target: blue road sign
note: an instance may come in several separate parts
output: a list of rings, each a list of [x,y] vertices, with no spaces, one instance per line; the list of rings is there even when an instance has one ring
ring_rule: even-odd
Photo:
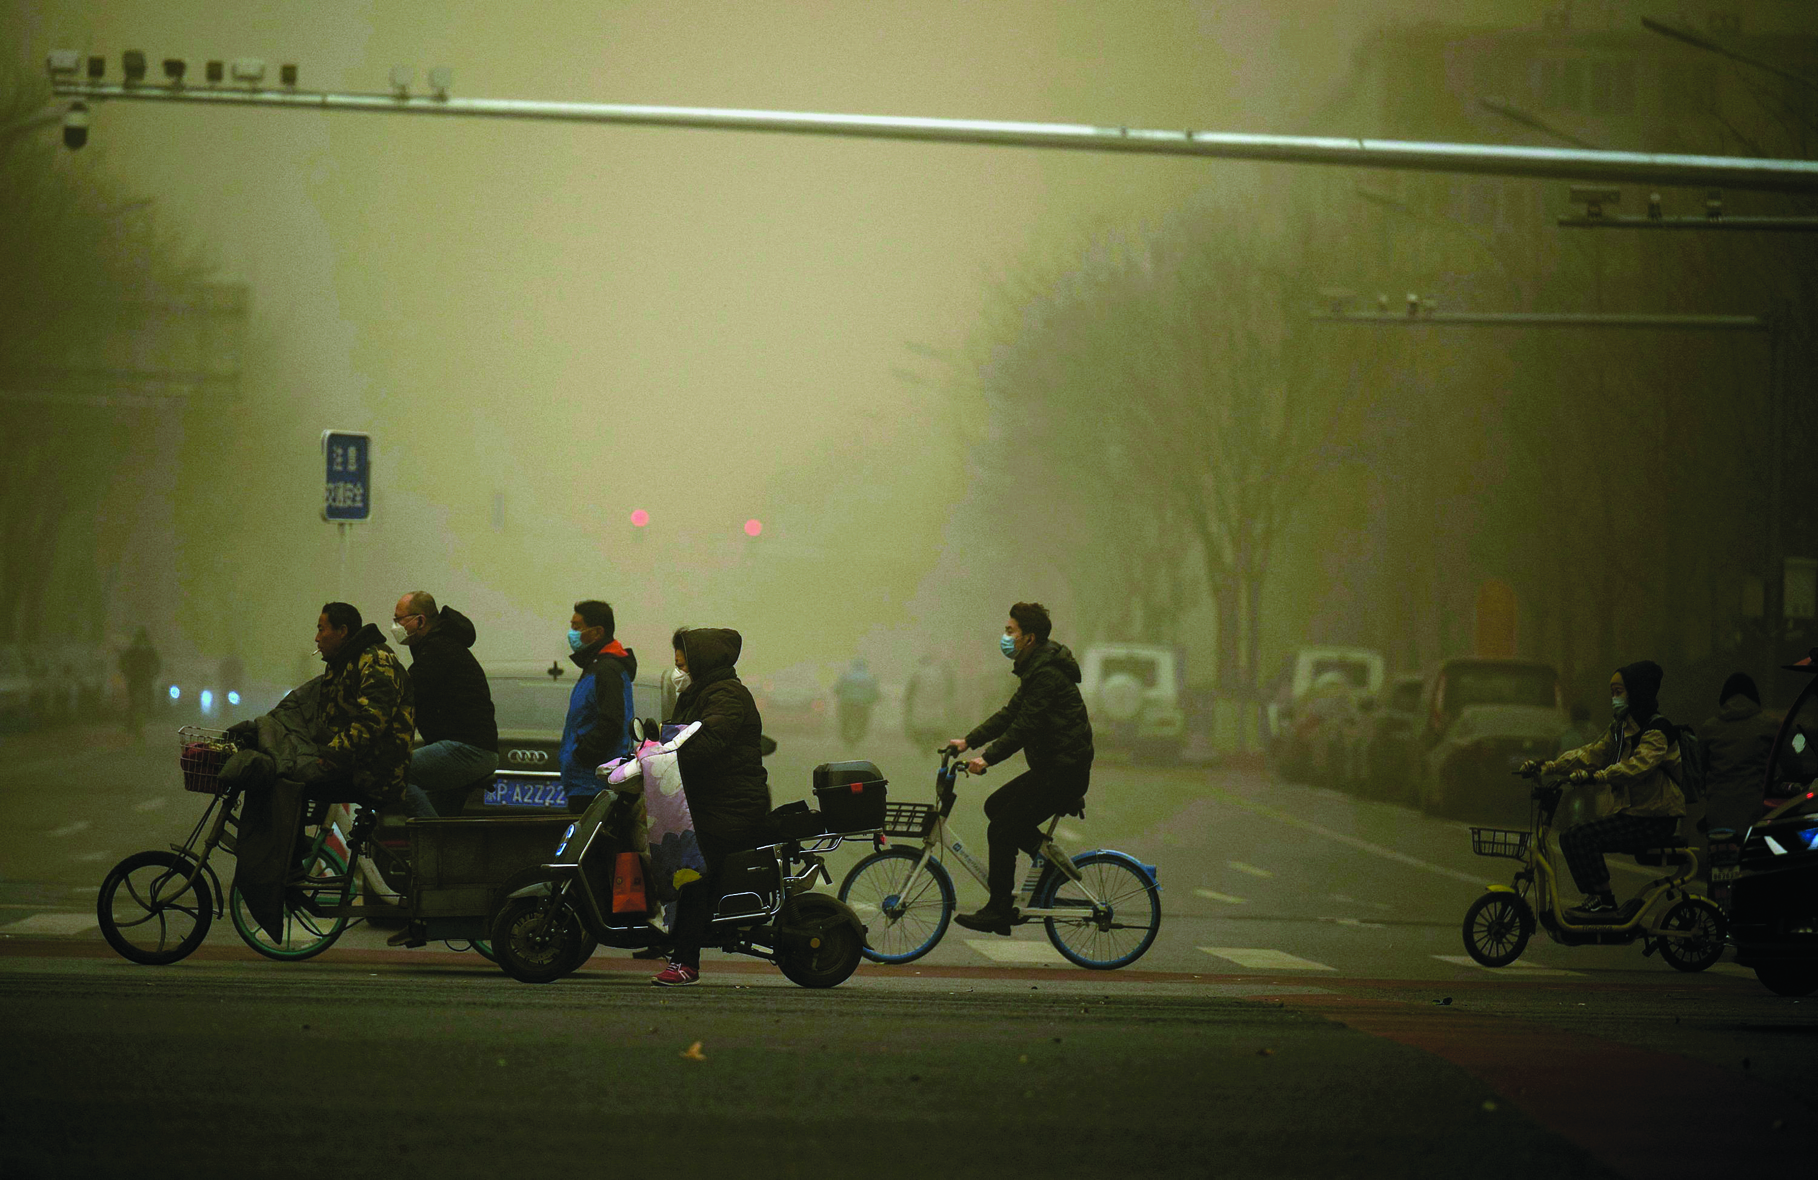
[[[364,433],[328,430],[324,432],[322,442],[326,465],[325,497],[321,511],[325,520],[341,522],[370,520],[372,507],[371,464],[371,437]]]

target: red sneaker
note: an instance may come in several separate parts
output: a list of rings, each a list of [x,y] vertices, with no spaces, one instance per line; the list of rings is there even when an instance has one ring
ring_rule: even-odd
[[[699,969],[673,961],[663,970],[651,979],[653,985],[667,987],[674,987],[694,985],[699,982],[700,974]]]

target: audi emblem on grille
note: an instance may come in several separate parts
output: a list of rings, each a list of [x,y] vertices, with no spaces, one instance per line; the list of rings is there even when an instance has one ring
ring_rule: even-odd
[[[542,764],[548,761],[550,756],[546,751],[519,749],[514,749],[508,752],[508,761],[519,764]]]

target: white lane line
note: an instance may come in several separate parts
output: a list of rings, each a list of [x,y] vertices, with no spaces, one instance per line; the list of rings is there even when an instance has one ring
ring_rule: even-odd
[[[1009,963],[1062,963],[1066,961],[1050,944],[1016,939],[965,939],[966,945],[993,961]]]
[[[1578,976],[1583,973],[1562,969],[1550,968],[1524,960],[1518,960],[1504,968],[1488,968],[1465,955],[1433,955],[1432,958],[1457,966],[1468,967],[1495,973],[1529,976]]]
[[[1228,867],[1236,871],[1262,878],[1270,878],[1275,875],[1269,870],[1240,861],[1228,861]]]
[[[1392,909],[1390,905],[1355,898],[1341,894],[1334,893],[1329,895],[1330,899],[1345,904],[1362,905],[1382,911],[1388,911]]]
[[[99,851],[75,855],[71,858],[78,862],[98,862],[108,859],[112,854],[107,851]]]
[[[1334,830],[1273,807],[1253,802],[1225,789],[1213,786],[1206,789],[1206,794],[1230,805],[1327,838],[1384,858],[1480,887],[1485,881],[1485,875],[1463,873],[1416,858],[1396,850]]]
[[[141,801],[133,805],[133,810],[137,812],[147,812],[161,808],[167,805],[169,801],[167,797],[153,797]]]
[[[1068,826],[1064,825],[1059,825],[1056,830],[1056,835],[1062,839],[1071,842],[1081,841],[1084,837],[1080,833]]]
[[[1230,895],[1204,888],[1195,888],[1194,892],[1197,896],[1229,904],[1248,904],[1247,899]]]
[[[74,822],[65,826],[48,832],[48,836],[56,838],[68,837],[88,829],[91,825],[90,821],[83,820]]]
[[[1321,921],[1329,921],[1338,925],[1362,929],[1385,929],[1384,924],[1366,921],[1354,918],[1322,918]]]
[[[1265,970],[1292,970],[1337,971],[1333,967],[1268,948],[1202,947],[1198,950],[1212,956],[1222,958],[1247,968]]]
[[[93,912],[40,913],[15,922],[0,926],[0,933],[15,934],[77,934],[97,926],[97,920]]]

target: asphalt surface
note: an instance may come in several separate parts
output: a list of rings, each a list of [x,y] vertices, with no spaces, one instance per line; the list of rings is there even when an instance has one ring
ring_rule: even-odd
[[[0,1085],[0,1176],[303,1174],[486,1175],[527,1166],[599,1173],[624,1166],[786,1177],[852,1169],[878,1175],[1102,1175],[1112,1168],[1169,1176],[1721,1175],[1777,1166],[1805,1175],[1816,1148],[1818,1001],[1775,998],[1733,963],[1688,976],[1633,948],[1561,948],[1538,939],[1518,966],[1494,972],[1468,964],[1457,928],[1466,904],[1513,863],[1474,859],[1464,826],[1235,768],[1141,767],[1102,760],[1084,818],[1066,820],[1064,847],[1118,847],[1160,867],[1165,919],[1157,945],[1134,967],[1104,974],[1073,969],[1031,927],[1001,939],[953,929],[928,957],[903,967],[870,966],[832,992],[798,990],[763,962],[709,957],[702,986],[676,992],[648,987],[649,965],[603,951],[576,975],[543,988],[514,983],[470,951],[383,949],[385,931],[356,927],[319,960],[289,965],[257,959],[222,921],[191,960],[162,969],[117,960],[94,930],[91,899],[105,870],[127,852],[183,839],[201,806],[177,785],[173,742],[131,746],[102,731],[9,738],[0,751],[0,1019],[10,1065]],[[813,762],[868,753],[891,775],[893,800],[931,795],[933,760],[882,736],[853,751],[832,741],[782,735],[784,747],[771,763],[776,802],[805,795]],[[981,851],[987,780],[967,785],[955,825]],[[981,902],[984,890],[957,871],[962,907]]]

